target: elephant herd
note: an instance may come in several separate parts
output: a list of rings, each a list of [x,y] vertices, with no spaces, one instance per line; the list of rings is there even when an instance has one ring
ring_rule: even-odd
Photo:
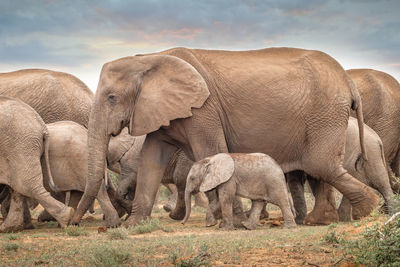
[[[44,209],[37,220],[56,220],[62,227],[79,223],[96,198],[104,213],[106,227],[131,226],[150,216],[161,183],[173,191],[174,203],[164,206],[172,219],[187,221],[190,214],[190,194],[201,192],[196,196],[207,207],[206,226],[216,225],[221,218],[220,227],[227,229],[243,226],[253,230],[267,203],[277,204],[281,209],[287,227],[297,224],[325,224],[367,216],[379,204],[376,190],[385,198],[384,211],[391,213],[396,205],[393,193],[400,193],[400,91],[400,84],[388,74],[370,69],[344,70],[338,62],[324,52],[291,48],[271,48],[247,51],[232,51],[175,48],[157,53],[125,57],[105,64],[101,71],[98,87],[95,95],[77,78],[69,74],[39,69],[23,70],[0,74],[0,199],[3,218],[0,231],[6,232],[32,228],[30,209],[39,203]],[[315,208],[308,214],[304,194],[305,180],[310,185],[315,197]],[[248,214],[243,211],[240,197],[251,198],[252,206]],[[336,206],[333,187],[344,195],[338,210]],[[118,185],[108,176],[107,168],[120,173]],[[127,213],[127,220],[120,219]]]

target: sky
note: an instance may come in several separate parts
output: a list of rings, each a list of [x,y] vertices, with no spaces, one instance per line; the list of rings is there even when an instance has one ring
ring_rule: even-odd
[[[27,68],[42,68],[71,73],[86,83],[92,91],[96,90],[102,65],[111,60],[140,53],[155,52],[179,46],[194,48],[236,50],[258,49],[268,47],[293,47],[320,50],[332,55],[345,69],[356,68],[371,68],[387,72],[400,81],[400,0],[394,0],[326,0],[266,0],[262,1],[248,0],[210,0],[180,1],[170,0],[126,1],[120,0],[71,0],[67,1],[47,0],[1,0],[0,5],[0,73]]]

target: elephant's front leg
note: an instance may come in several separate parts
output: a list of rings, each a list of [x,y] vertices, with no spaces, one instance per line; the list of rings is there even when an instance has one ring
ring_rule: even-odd
[[[170,218],[174,219],[175,220],[181,220],[184,218],[185,214],[185,203],[184,198],[185,192],[185,188],[177,188],[177,196],[176,200],[175,209],[169,214]]]
[[[137,224],[141,221],[149,217],[150,217],[155,198],[158,190],[166,167],[170,161],[172,155],[176,152],[177,148],[161,140],[157,134],[157,132],[148,135],[142,149],[139,167],[137,177],[137,183],[134,200],[132,206],[131,216],[125,221],[124,226],[126,227]]]
[[[178,196],[178,191],[177,187],[173,184],[164,184],[166,188],[170,191],[170,195],[167,203],[163,205],[164,210],[168,212],[172,212],[176,207],[177,200]]]
[[[8,212],[7,216],[4,221],[0,226],[0,232],[11,232],[20,231],[24,229],[24,197],[20,194],[14,191],[15,190],[10,190],[11,192],[11,196],[9,212]]]
[[[211,190],[205,193],[208,199],[209,204],[208,207],[206,215],[206,227],[210,227],[215,225],[219,222],[218,221],[217,219],[221,219],[222,217],[219,200],[217,194],[216,190]]]
[[[222,216],[222,225],[220,228],[224,230],[232,230],[235,228],[233,222],[233,204],[235,197],[236,190],[236,186],[231,180],[222,185],[221,185],[217,188],[218,192],[218,198],[220,203]]]

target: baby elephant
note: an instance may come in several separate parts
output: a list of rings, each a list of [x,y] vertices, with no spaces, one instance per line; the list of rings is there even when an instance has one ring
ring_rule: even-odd
[[[277,205],[281,209],[284,220],[284,227],[295,227],[294,217],[292,211],[288,194],[284,173],[277,163],[269,156],[261,153],[243,154],[233,154],[221,153],[196,162],[192,167],[187,177],[187,181],[185,193],[186,213],[182,223],[185,223],[190,216],[191,208],[190,202],[192,193],[203,192],[209,197],[214,189],[217,191],[218,198],[222,214],[222,218],[221,227],[227,230],[234,229],[232,212],[235,195],[253,200],[250,215],[248,219],[242,222],[242,225],[248,229],[255,229],[259,219],[260,213],[265,203],[271,203]]]

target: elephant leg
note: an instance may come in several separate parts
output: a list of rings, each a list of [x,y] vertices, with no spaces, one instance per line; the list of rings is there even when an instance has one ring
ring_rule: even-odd
[[[147,136],[142,149],[138,171],[136,188],[134,200],[132,204],[132,209],[129,218],[122,224],[126,227],[137,224],[143,220],[150,217],[154,202],[165,170],[169,163],[171,158],[178,148],[163,141],[162,142],[156,132],[148,135]],[[142,172],[146,169],[146,173]]]
[[[7,216],[9,211],[11,199],[11,189],[8,189],[8,193],[6,197],[4,199],[1,204],[1,213],[4,221]]]
[[[339,218],[340,221],[351,221],[351,208],[352,210],[351,204],[349,200],[343,196],[341,202],[341,203],[338,210]]]
[[[333,187],[330,185],[321,181],[314,179],[309,176],[308,179],[311,188],[315,197],[315,204],[313,210],[306,216],[305,223],[312,225],[327,225],[331,223],[335,223],[339,221],[339,217],[337,212],[334,191]]]
[[[105,221],[106,227],[118,227],[121,223],[120,217],[112,204],[107,193],[107,192],[104,187],[104,180],[98,193],[97,198],[105,216]]]
[[[170,194],[170,195],[166,204],[163,205],[163,209],[168,212],[172,212],[176,207],[178,195],[178,190],[176,185],[172,184],[165,184],[164,186],[169,190]]]
[[[260,201],[252,200],[252,204],[250,212],[248,219],[242,222],[242,224],[245,228],[249,230],[253,230],[256,229],[257,224],[258,224],[261,212],[265,205],[265,203],[264,201]]]
[[[8,212],[7,216],[4,221],[0,226],[0,232],[15,232],[20,231],[24,229],[24,197],[20,194],[16,192],[13,190],[11,190],[11,196],[9,212]]]
[[[184,218],[185,214],[185,200],[184,202],[185,189],[183,188],[177,188],[177,193],[178,191],[177,198],[175,208],[169,215],[170,217],[171,218],[175,220],[181,220]]]
[[[31,215],[29,205],[30,207],[30,204],[29,199],[28,199],[24,197],[23,210],[23,217],[24,229],[34,229],[34,224],[33,226]]]
[[[239,228],[243,226],[242,223],[243,221],[247,220],[247,217],[244,211],[243,210],[243,206],[241,198],[239,196],[235,196],[233,202],[233,223],[236,228]]]
[[[222,221],[220,227],[223,230],[232,230],[234,229],[233,218],[233,204],[235,197],[236,196],[232,196],[231,191],[232,190],[218,189],[218,196],[221,208],[222,217]],[[224,184],[223,188],[226,187],[227,183],[225,184]]]
[[[294,172],[287,173],[286,176],[290,192],[292,196],[294,206],[296,213],[295,222],[298,224],[304,224],[305,219],[307,214],[307,207],[304,192],[304,186],[305,180],[304,176],[305,176],[303,171],[292,171]]]
[[[37,164],[37,170],[31,169],[25,172],[20,173],[19,171],[16,171],[17,175],[15,176],[16,181],[22,181],[20,182],[16,182],[13,189],[19,193],[27,196],[33,198],[38,201],[41,206],[45,209],[57,220],[61,227],[66,227],[69,223],[72,217],[73,213],[73,209],[66,206],[62,203],[53,198],[48,191],[44,188],[43,183],[43,179],[40,166],[40,161]],[[32,166],[32,161],[31,163],[26,166]],[[35,173],[37,175],[31,175]],[[28,179],[26,177],[32,177]]]
[[[217,219],[221,219],[222,217],[221,209],[219,203],[218,197],[216,193],[216,190],[212,190],[210,191],[205,193],[208,199],[209,204],[208,207],[206,215],[206,227],[210,227],[215,225],[219,222],[218,221]]]
[[[107,190],[107,193],[112,204],[116,211],[117,211],[118,215],[120,218],[130,211],[130,209],[126,209],[119,201],[120,200],[125,203],[125,202],[128,203],[131,201],[125,200],[120,199],[122,198],[117,198],[119,197],[116,189],[113,182],[111,180],[109,183],[109,186]],[[94,201],[93,204],[94,206]]]
[[[207,208],[208,206],[208,202],[207,198],[203,192],[198,192],[200,193],[195,194],[195,206],[204,207],[202,208]]]

